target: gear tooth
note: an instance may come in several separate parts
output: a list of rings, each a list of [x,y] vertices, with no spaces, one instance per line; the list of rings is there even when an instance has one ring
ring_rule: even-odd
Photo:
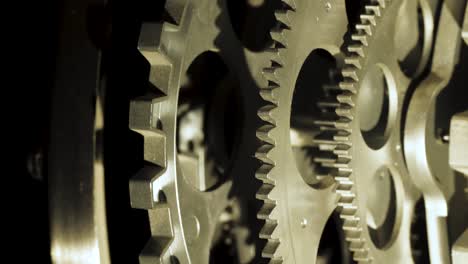
[[[347,91],[352,93],[354,94],[358,93],[357,92],[356,86],[355,88],[356,83],[355,81],[351,79],[352,80],[347,80],[345,79],[344,81],[340,82],[339,86],[341,90]]]
[[[376,16],[381,16],[381,12],[380,7],[379,5],[365,5],[365,9],[366,13],[375,15]]]
[[[275,186],[272,184],[264,183],[257,192],[256,194],[256,198],[259,200],[264,200],[262,201],[271,200],[269,201],[273,200],[269,198],[269,196],[271,192],[274,188]]]
[[[348,65],[343,68],[341,73],[344,78],[350,78],[356,81],[360,81],[359,80],[357,73],[357,68],[351,65]]]
[[[365,250],[361,252],[357,252],[355,251],[353,255],[354,260],[359,262],[360,263],[371,263],[372,261],[369,257],[368,249],[365,249]]]
[[[264,100],[271,103],[276,105],[277,104],[277,100],[275,94],[275,90],[279,88],[277,87],[272,87],[274,88],[269,88],[261,89],[259,93],[263,100]]]
[[[266,220],[260,232],[259,237],[262,239],[266,239],[270,240],[275,238],[273,238],[273,233],[274,233],[277,226],[277,222],[276,221]]]
[[[377,0],[378,4],[380,7],[381,8],[385,8],[386,6],[386,1],[389,1],[387,0]]]
[[[150,219],[150,227],[152,234],[152,236],[145,246],[141,253],[139,257],[140,263],[163,263],[162,260],[168,249],[170,244],[173,239],[173,232],[172,227],[170,223],[171,219],[170,210],[167,205],[165,206],[161,206],[147,211]]]
[[[143,57],[147,60],[150,65],[149,81],[156,90],[156,92],[167,94],[172,67],[172,63],[162,51],[161,37],[163,30],[163,24],[157,23],[143,23],[138,44],[138,48]]]
[[[349,65],[351,65],[357,68],[357,69],[361,69],[362,68],[361,61],[361,57],[360,57],[356,55],[352,55],[350,56],[345,58],[345,63]],[[367,42],[365,35],[362,40],[361,38],[361,41],[366,42],[365,46],[366,44],[367,46]],[[353,35],[353,39],[356,39],[356,35]],[[360,35],[359,37],[361,37]]]
[[[347,47],[348,52],[356,54],[360,56],[360,57],[364,57],[365,56],[363,46],[360,44],[352,44]]]
[[[272,116],[272,112],[275,108],[276,110],[276,105],[269,104],[262,107],[258,110],[258,116],[264,121],[270,124],[275,125],[275,120]]]
[[[284,6],[283,8],[286,9],[292,10],[292,11],[296,10],[296,0],[281,0]]]
[[[283,24],[289,28],[291,27],[291,19],[289,14],[291,11],[287,9],[278,9],[280,10],[276,10],[274,14],[275,14],[275,16],[276,20]]]
[[[349,194],[344,194],[340,195],[340,196],[339,200],[337,204],[341,207],[345,207],[346,204],[349,204],[353,202],[355,197],[354,194],[348,193]]]
[[[358,32],[362,31],[366,32],[364,33],[370,36],[373,35],[372,28],[372,26],[368,24],[356,24],[356,26],[355,27]]]
[[[163,174],[163,169],[157,166],[147,165],[138,171],[130,180],[130,188],[129,186],[130,194],[130,200],[132,208],[145,209],[152,209],[158,201],[154,201],[155,193],[154,184]]]
[[[277,65],[277,67],[282,67],[284,64],[284,62],[281,56],[278,48],[267,48],[265,51],[265,53],[269,55],[270,60],[271,60],[273,65]]]
[[[340,103],[338,101],[334,100],[326,100],[328,101],[322,100],[324,101],[319,101],[317,104],[318,107],[323,109],[332,108],[336,108],[340,106]]]
[[[343,92],[337,96],[337,100],[342,103],[347,104],[354,107],[354,102],[353,98],[354,94],[352,93],[347,92]]]
[[[273,240],[268,240],[263,250],[262,251],[262,257],[267,258],[275,259],[279,259],[279,257],[277,255],[277,250],[281,242]],[[272,262],[275,263],[283,263],[281,262]],[[274,261],[278,261],[280,260],[276,260]],[[270,262],[271,264],[271,261]]]
[[[347,144],[346,143],[350,142],[351,138],[350,140],[350,135],[348,134],[341,133],[337,133],[334,137],[333,139],[338,142]]]
[[[178,25],[180,25],[185,10],[187,6],[188,0],[170,0],[172,1],[167,1],[165,5],[165,10],[176,23]]]
[[[164,167],[166,164],[166,136],[164,132],[158,128],[158,122],[155,117],[159,115],[159,104],[145,98],[140,98],[136,100],[132,100],[130,104],[129,127],[134,131],[142,135],[144,140],[144,158],[147,162]]]
[[[255,177],[265,183],[268,184],[274,185],[275,183],[271,178],[270,180],[269,174],[273,167],[272,165],[268,164],[262,164],[257,170],[255,174]]]
[[[334,120],[314,120],[313,123],[318,126],[325,127],[331,127],[335,128],[336,121]]]
[[[350,120],[352,120],[353,116],[353,113],[351,108],[343,106],[340,107],[335,109],[336,114],[340,116],[345,117]]]
[[[274,162],[268,157],[268,153],[273,149],[273,146],[269,144],[265,144],[258,148],[255,154],[255,157],[259,160],[266,164],[274,165]]]
[[[276,205],[273,203],[264,203],[260,209],[257,214],[257,218],[263,220],[270,220],[270,215],[274,209]]]
[[[268,68],[264,68],[263,70],[263,74],[267,80],[276,84],[277,86],[280,83],[277,74],[278,74],[277,71],[278,68],[274,67],[270,67]]]
[[[370,24],[374,26],[376,25],[376,19],[374,15],[368,14],[361,14],[360,17],[361,23],[364,24]]]
[[[354,230],[359,227],[359,223],[358,221],[354,219],[355,220],[349,219],[345,219],[343,222],[343,227],[344,227],[348,230]]]
[[[269,145],[274,145],[274,140],[269,136],[270,131],[275,127],[271,125],[266,124],[268,125],[263,125],[262,127],[258,128],[256,134],[257,138],[266,143],[271,144]]]
[[[144,22],[141,27],[140,36],[138,40],[138,49],[141,51],[151,51],[155,52],[160,50],[161,48],[161,36],[163,32],[163,27],[164,25],[162,23]]]
[[[322,89],[323,89],[325,93],[329,93],[335,91],[340,91],[342,90],[338,85],[334,84],[327,84],[322,87]]]
[[[278,28],[274,28],[270,31],[270,35],[272,39],[280,44],[285,47],[287,47],[287,44],[285,35],[285,31],[283,28],[277,27]]]
[[[356,253],[359,252],[364,252],[368,250],[364,248],[363,247],[364,244],[361,242],[356,242],[354,241],[349,244],[349,249],[354,252]]]

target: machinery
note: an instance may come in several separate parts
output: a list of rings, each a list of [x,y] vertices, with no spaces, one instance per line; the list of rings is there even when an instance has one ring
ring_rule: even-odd
[[[60,9],[54,85],[50,93],[50,121],[45,125],[48,139],[38,151],[30,153],[27,165],[30,177],[45,184],[49,209],[47,224],[50,236],[44,238],[43,243],[50,243],[51,263],[144,263],[167,264],[268,263],[272,264],[339,263],[465,263],[468,256],[468,8],[466,0],[184,0],[145,1],[66,0]]]

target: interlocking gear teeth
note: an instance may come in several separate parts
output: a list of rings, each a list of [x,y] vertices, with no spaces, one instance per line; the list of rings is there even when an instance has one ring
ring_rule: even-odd
[[[281,89],[280,81],[277,74],[277,70],[283,67],[284,63],[281,57],[281,49],[287,47],[285,32],[291,27],[290,12],[295,9],[295,2],[292,0],[282,0],[283,8],[275,11],[275,17],[278,25],[272,29],[270,33],[274,42],[271,48],[266,50],[270,57],[271,66],[263,68],[263,76],[267,80],[268,84],[266,88],[261,88],[260,95],[267,103],[259,109],[258,116],[266,123],[257,129],[257,137],[260,141],[261,145],[254,156],[262,163],[256,173],[256,178],[264,182],[257,193],[256,198],[262,201],[263,205],[256,216],[265,222],[259,234],[260,238],[266,240],[266,244],[262,252],[262,256],[270,259],[269,263],[274,264],[278,264],[283,262],[278,249],[280,246],[279,235],[277,235],[277,216],[274,214],[277,201],[274,197],[275,179],[272,179],[269,173],[273,170],[275,165],[273,161],[268,157],[268,153],[274,149],[275,143],[270,134],[275,128],[276,124],[274,116],[274,112],[276,108],[277,101],[275,93],[275,89]]]
[[[366,49],[369,44],[369,41],[375,32],[375,28],[385,6],[385,0],[380,0],[376,4],[366,5],[364,9],[366,13],[360,16],[360,23],[355,26],[356,31],[350,38],[354,42],[347,46],[348,53],[344,61],[345,65],[341,73],[343,78],[339,85],[341,91],[336,97],[339,104],[335,103],[328,105],[335,108],[335,113],[339,116],[342,123],[340,127],[336,126],[337,121],[332,119],[318,122],[321,126],[327,126],[333,125],[338,129],[332,137],[327,139],[319,137],[316,138],[316,142],[320,144],[320,148],[333,152],[336,156],[334,159],[326,156],[315,160],[326,166],[330,166],[338,169],[342,173],[333,176],[338,183],[336,187],[336,191],[340,196],[338,201],[338,205],[340,212],[340,217],[344,220],[343,227],[346,239],[349,243],[349,249],[353,252],[353,256],[355,260],[361,263],[369,263],[373,261],[369,248],[360,223],[363,221],[358,214],[358,210],[355,198],[356,198],[354,183],[349,177],[353,172],[352,167],[349,166],[353,158],[350,151],[351,145],[350,133],[352,133],[350,126],[353,119],[358,82],[360,81],[359,72],[362,67],[362,61],[366,53]],[[336,148],[330,149],[333,144],[337,145],[340,144],[341,149]]]

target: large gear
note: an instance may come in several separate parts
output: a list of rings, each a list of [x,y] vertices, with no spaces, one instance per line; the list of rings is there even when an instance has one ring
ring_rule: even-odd
[[[324,166],[334,168],[333,173],[338,184],[336,190],[339,195],[338,205],[344,222],[343,227],[350,250],[354,252],[354,260],[361,262],[383,263],[390,259],[396,263],[413,263],[410,240],[410,229],[415,202],[420,195],[413,183],[406,168],[402,150],[401,122],[403,101],[411,80],[404,74],[399,66],[393,39],[395,32],[394,21],[403,2],[398,0],[392,1],[371,1],[366,5],[353,34],[351,43],[347,45],[347,54],[341,74],[343,79],[337,87],[337,93],[331,117],[319,122],[327,132],[317,136],[316,140],[326,152],[324,156],[317,160]],[[376,239],[371,233],[378,233],[382,227],[387,232],[383,243],[378,234]],[[390,217],[393,206],[393,218],[390,225],[385,224]],[[385,205],[392,200],[396,201],[395,206]]]
[[[147,95],[134,99],[130,106],[130,128],[143,136],[145,166],[131,179],[130,186],[132,207],[148,210],[152,237],[140,255],[140,263],[209,263],[211,242],[217,229],[218,218],[228,205],[228,195],[232,182],[221,179],[217,183],[212,181],[213,177],[219,177],[219,168],[210,167],[206,150],[202,146],[207,140],[200,131],[206,122],[203,118],[205,111],[194,102],[184,103],[182,97],[186,89],[190,93],[193,86],[200,85],[197,81],[189,80],[191,72],[190,67],[192,61],[198,67],[204,67],[207,59],[218,63],[217,57],[212,52],[200,59],[198,55],[208,51],[218,51],[214,40],[218,41],[219,29],[215,21],[221,20],[221,9],[216,1],[204,1],[177,0],[167,2],[165,8],[172,22],[154,23],[144,23],[140,34],[139,49],[150,65],[149,75],[150,91]],[[217,70],[221,71],[223,65],[219,64]],[[190,111],[186,110],[193,105],[194,109]],[[194,99],[194,93],[188,97]],[[200,71],[192,74],[200,75]]]
[[[329,54],[333,61],[333,55],[339,55],[343,36],[347,30],[346,8],[345,1],[317,1],[283,0],[282,5],[275,13],[277,23],[271,32],[274,43],[268,51],[270,55],[268,66],[262,70],[267,82],[260,89],[260,96],[266,101],[257,114],[264,123],[257,131],[257,136],[262,143],[255,156],[262,163],[255,176],[263,182],[256,196],[264,203],[257,216],[265,222],[259,237],[267,241],[262,253],[263,257],[270,259],[270,263],[316,263],[322,233],[336,206],[335,202],[337,197],[333,190],[332,179],[326,176],[322,180],[312,165],[310,151],[314,151],[310,141],[304,140],[314,129],[318,130],[318,126],[308,125],[303,132],[300,125],[296,126],[296,121],[300,123],[299,116],[292,117],[292,108],[295,87],[305,84],[297,84],[302,65],[312,52]],[[317,85],[309,88],[321,90]],[[323,76],[313,76],[319,79]]]

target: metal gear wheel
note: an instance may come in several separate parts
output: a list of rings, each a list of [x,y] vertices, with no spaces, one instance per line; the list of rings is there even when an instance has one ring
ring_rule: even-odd
[[[310,133],[318,132],[318,126],[311,124],[302,124],[301,117],[292,112],[293,99],[295,91],[294,86],[304,86],[312,84],[297,84],[302,64],[312,52],[325,53],[334,60],[333,55],[339,55],[343,36],[347,30],[346,1],[317,1],[283,0],[281,6],[275,13],[277,23],[270,33],[275,43],[267,51],[269,55],[269,65],[262,70],[266,81],[265,85],[260,87],[260,95],[265,101],[257,113],[263,123],[256,133],[261,145],[255,154],[261,164],[255,176],[263,182],[257,194],[257,198],[264,203],[257,216],[265,222],[259,237],[266,240],[266,244],[261,255],[272,263],[316,263],[321,237],[326,224],[335,209],[337,196],[333,191],[335,187],[332,178],[314,170],[311,158],[317,146],[312,146]],[[311,89],[322,89],[312,85]],[[317,78],[323,78],[323,76],[313,76]]]
[[[403,139],[401,134],[403,102],[411,81],[403,72],[398,62],[397,48],[394,41],[396,31],[394,23],[400,8],[404,2],[399,0],[371,1],[366,5],[349,43],[346,48],[347,52],[344,65],[341,71],[342,80],[336,88],[335,100],[327,103],[333,106],[320,123],[325,132],[317,136],[315,140],[325,152],[317,160],[323,167],[329,167],[337,182],[336,191],[339,195],[338,205],[343,222],[343,229],[355,260],[359,262],[384,263],[390,259],[396,263],[413,263],[410,236],[410,230],[415,202],[420,195],[406,168],[402,146]]]
[[[233,70],[235,62],[228,58],[225,66],[217,53],[218,45],[228,50],[232,42],[230,37],[220,38],[219,25],[229,21],[226,17],[225,5],[214,1],[171,0],[166,3],[165,8],[170,22],[157,23],[149,22],[142,25],[138,47],[141,53],[150,65],[149,76],[150,90],[147,95],[132,100],[130,107],[130,128],[143,136],[143,144],[145,164],[131,180],[130,185],[131,203],[133,207],[148,210],[152,236],[140,255],[140,263],[210,263],[210,249],[214,246],[212,242],[218,229],[218,224],[224,224],[219,219],[230,203],[229,193],[233,182],[225,177],[229,169],[225,156],[219,163],[217,159],[219,153],[212,153],[203,145],[211,139],[202,131],[207,123],[206,118],[220,120],[219,116],[211,117],[209,113],[216,115],[222,114],[217,110],[211,112],[197,101],[198,91],[205,100],[213,95],[193,88],[210,84],[221,88],[216,91],[214,96],[219,95],[224,101],[207,103],[222,104],[236,97],[222,91],[224,87],[229,87],[236,83],[230,79],[231,75],[224,75],[223,69]],[[196,79],[205,69],[207,60],[216,65],[209,79]],[[223,146],[215,138],[217,150],[222,150]],[[208,124],[208,134],[212,127]]]

